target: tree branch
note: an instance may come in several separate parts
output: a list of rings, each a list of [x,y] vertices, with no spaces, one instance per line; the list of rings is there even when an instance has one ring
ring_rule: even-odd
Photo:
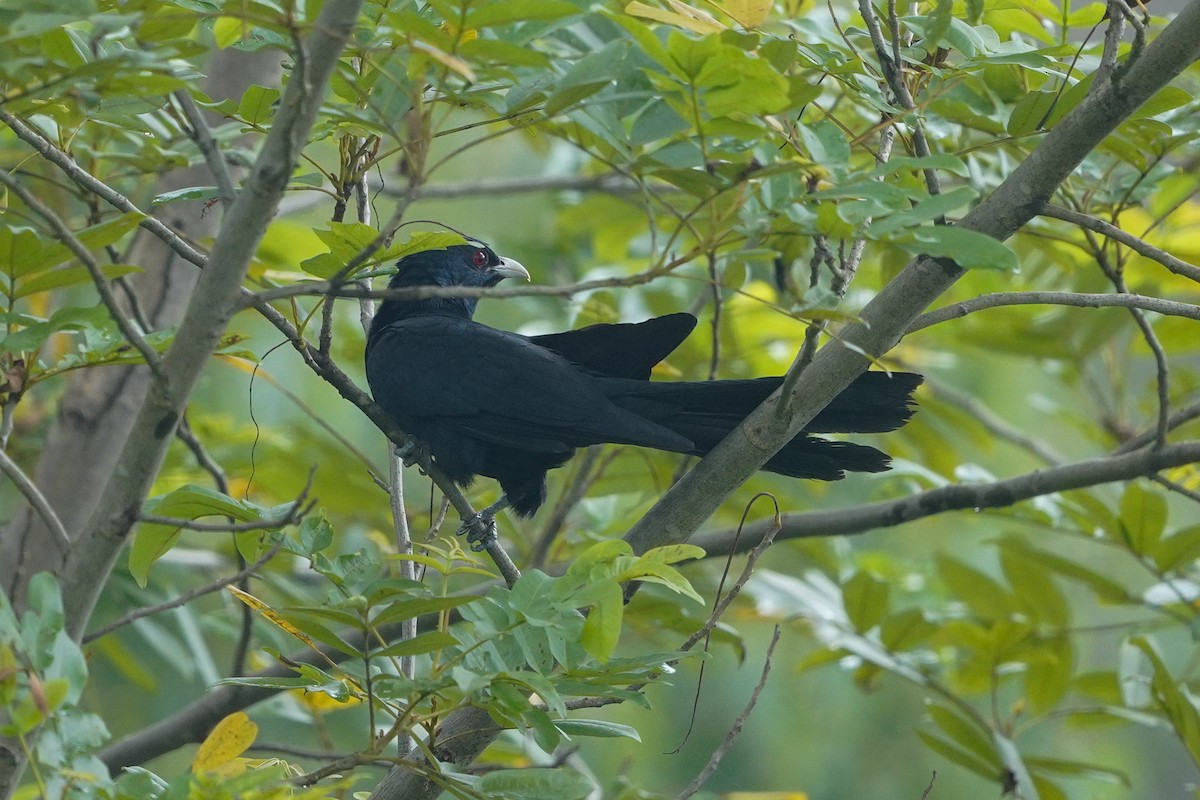
[[[147,494],[193,388],[230,317],[240,308],[241,285],[251,258],[275,211],[319,110],[325,87],[357,17],[362,0],[325,4],[305,46],[296,53],[296,69],[281,100],[278,115],[252,171],[214,244],[211,261],[201,275],[172,345],[161,362],[165,379],[151,386],[93,518],[68,556],[63,575],[66,628],[76,637],[81,635],[104,583]]]
[[[24,472],[16,462],[12,460],[4,450],[0,448],[0,469],[12,482],[46,524],[48,528],[65,548],[70,546],[71,539],[63,524],[50,504],[34,482]]]
[[[848,508],[785,514],[777,538],[788,539],[857,534],[881,528],[893,527],[919,519],[951,511],[1006,507],[1038,496],[1152,475],[1160,470],[1200,462],[1200,440],[1165,446],[1157,450],[1148,448],[1121,455],[1111,455],[1036,471],[1012,478],[990,483],[949,485],[897,499]],[[738,540],[734,528],[694,536],[689,542],[703,547],[710,558],[752,548],[772,527],[773,521],[762,520],[744,527]]]
[[[988,294],[940,308],[923,314],[912,323],[906,333],[910,334],[949,320],[958,319],[983,309],[1021,305],[1056,305],[1089,308],[1118,307],[1140,309],[1165,315],[1200,320],[1200,306],[1141,295],[1120,293],[1111,294],[1101,293],[1036,292],[1009,292]]]
[[[161,240],[184,259],[203,268],[208,258],[194,248],[156,218],[141,211],[127,198],[90,174],[76,163],[69,155],[56,147],[39,132],[4,110],[0,107],[0,122],[4,122],[17,136],[35,149],[43,158],[59,167],[68,178],[87,191],[101,198],[122,212],[139,214],[142,218],[139,225]]]
[[[1200,268],[1156,247],[1116,226],[1092,216],[1069,209],[1047,203],[1042,205],[1037,212],[1041,215],[1065,221],[1099,234],[1125,245],[1139,254],[1160,264],[1172,272],[1200,283]]]
[[[860,321],[818,353],[791,403],[782,403],[779,394],[772,395],[636,523],[626,536],[637,552],[687,539],[720,505],[728,495],[790,440],[877,358],[892,348],[912,325],[920,313],[965,274],[958,265],[945,259],[920,257],[912,262],[865,307]],[[1098,87],[1062,120],[992,194],[968,213],[959,225],[1004,241],[1031,220],[1067,176],[1115,127],[1200,56],[1200,0],[1193,0],[1130,67],[1115,74],[1112,81]]]

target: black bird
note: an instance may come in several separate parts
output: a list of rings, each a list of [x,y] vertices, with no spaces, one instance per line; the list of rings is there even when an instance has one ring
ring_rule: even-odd
[[[703,456],[781,384],[781,378],[687,382],[650,382],[650,369],[681,343],[697,323],[691,314],[673,314],[634,324],[602,324],[556,334],[526,337],[471,321],[477,301],[472,298],[385,299],[371,324],[365,353],[367,378],[375,399],[402,429],[423,441],[440,467],[461,486],[481,474],[498,480],[512,509],[521,516],[531,516],[546,499],[546,471],[563,465],[577,448],[600,443],[627,444]],[[788,476],[833,481],[847,472],[879,472],[889,469],[890,456],[872,447],[814,437],[812,433],[871,433],[895,430],[912,417],[912,394],[923,378],[913,373],[865,372],[762,468]],[[480,242],[421,252],[401,260],[388,288],[443,286],[491,287],[507,277],[530,278],[521,263],[500,257]]]

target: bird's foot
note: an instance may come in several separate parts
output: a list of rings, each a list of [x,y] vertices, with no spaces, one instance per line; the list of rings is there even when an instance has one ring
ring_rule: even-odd
[[[394,450],[396,457],[400,458],[405,467],[410,467],[428,457],[430,453],[426,445],[413,437],[409,437],[402,446],[397,446]]]
[[[464,521],[458,530],[457,535],[467,534],[467,540],[473,552],[480,552],[485,550],[497,539],[497,528],[495,515],[510,505],[506,497],[502,496],[499,500]]]

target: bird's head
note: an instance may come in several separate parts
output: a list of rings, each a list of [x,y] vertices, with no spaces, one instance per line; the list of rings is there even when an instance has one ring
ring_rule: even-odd
[[[501,258],[488,245],[473,239],[467,244],[450,246],[444,249],[423,251],[403,258],[397,264],[397,273],[389,283],[389,289],[413,286],[446,286],[491,287],[508,277],[519,277],[529,281],[530,275],[517,260]]]
[[[388,284],[389,289],[429,286],[446,287],[492,287],[507,277],[530,278],[528,271],[517,260],[500,257],[484,243],[477,240],[469,240],[468,244],[454,245],[441,249],[422,251],[401,259],[397,264],[397,271]],[[373,326],[381,327],[394,320],[415,314],[440,313],[472,317],[478,298],[432,298],[389,299],[380,304]]]

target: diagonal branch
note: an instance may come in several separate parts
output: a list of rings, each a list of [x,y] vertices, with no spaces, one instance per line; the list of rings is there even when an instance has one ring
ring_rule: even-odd
[[[361,0],[325,4],[309,38],[296,54],[296,69],[279,104],[278,115],[252,171],[214,244],[211,260],[201,274],[174,341],[161,363],[164,379],[151,386],[97,510],[68,557],[63,577],[67,629],[75,636],[81,635],[104,583],[147,494],[195,384],[232,315],[241,307],[241,285],[251,258],[275,211],[319,110],[325,87],[358,16]]]
[[[1141,255],[1160,264],[1172,272],[1200,283],[1200,268],[1150,244],[1144,240],[1118,227],[1093,216],[1050,204],[1044,204],[1037,212],[1043,216],[1059,219],[1100,234],[1124,245]]]
[[[637,552],[688,539],[732,492],[792,438],[876,359],[893,348],[925,308],[951,287],[965,272],[949,259],[922,257],[915,259],[862,310],[861,322],[853,325],[816,355],[792,403],[783,403],[778,393],[770,397],[636,523],[626,536]],[[1111,81],[1099,86],[1061,121],[997,189],[963,219],[960,226],[1004,241],[1029,222],[1071,172],[1113,129],[1200,56],[1200,0],[1193,0],[1130,67],[1116,72]]]

